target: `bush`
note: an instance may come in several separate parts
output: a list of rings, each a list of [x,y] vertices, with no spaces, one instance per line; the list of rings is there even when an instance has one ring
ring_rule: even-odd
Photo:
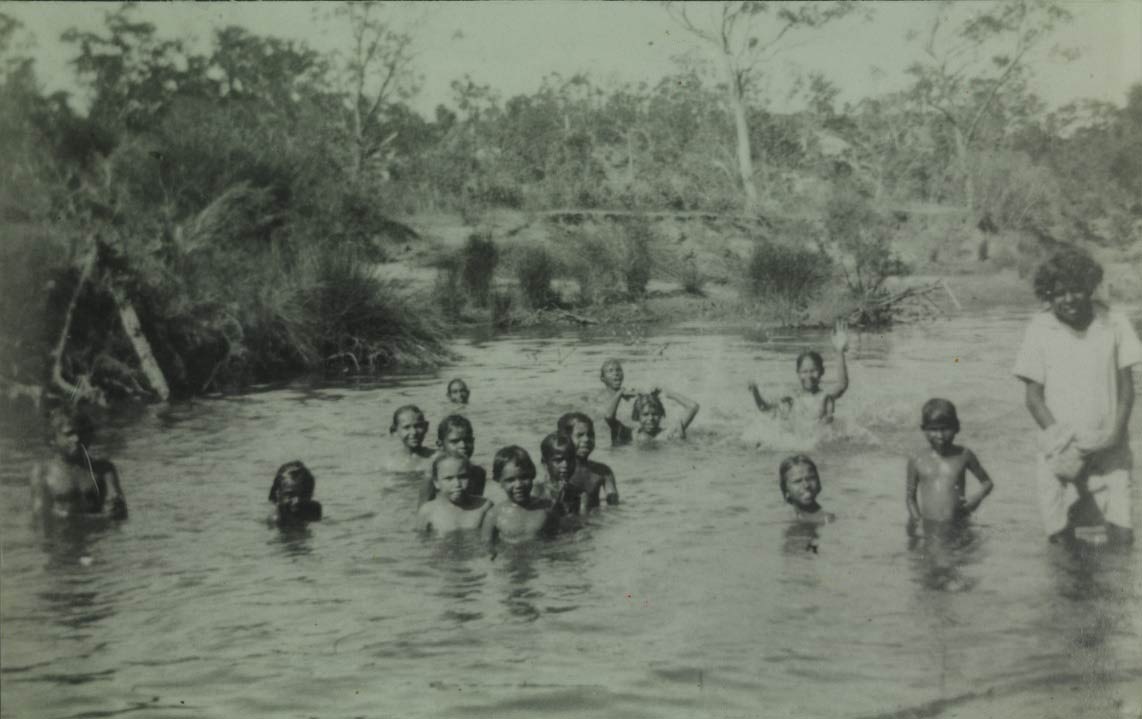
[[[557,304],[557,297],[551,286],[556,273],[557,263],[545,246],[528,245],[519,248],[516,252],[514,260],[516,276],[522,296],[530,309],[542,309]]]
[[[460,279],[465,290],[477,307],[488,307],[495,268],[499,262],[498,249],[490,236],[474,234],[469,237],[461,252],[460,271]]]
[[[884,283],[889,277],[907,274],[907,268],[891,248],[891,221],[873,208],[867,198],[850,188],[843,187],[834,192],[825,205],[825,230],[836,250],[836,254],[850,292],[858,296],[866,296],[880,292]]]
[[[620,271],[627,291],[631,297],[643,297],[651,276],[653,260],[651,251],[654,235],[645,218],[636,218],[624,223],[623,246]]]
[[[753,298],[773,301],[780,300],[803,306],[818,292],[831,276],[832,262],[828,256],[818,249],[809,249],[762,241],[754,246],[745,269],[747,291]]]
[[[691,258],[684,261],[679,272],[678,280],[685,292],[692,295],[701,296],[705,295],[704,289],[706,278],[699,269],[696,262]]]

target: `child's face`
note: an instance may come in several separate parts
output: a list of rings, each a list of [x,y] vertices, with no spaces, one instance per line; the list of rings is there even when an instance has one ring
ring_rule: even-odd
[[[928,442],[931,447],[938,452],[942,452],[951,446],[958,431],[950,426],[936,426],[923,427],[923,431]]]
[[[587,459],[593,450],[595,445],[595,436],[592,428],[587,424],[583,422],[575,422],[573,426],[573,430],[571,434],[571,440],[576,450],[577,457],[581,460]]]
[[[576,465],[575,452],[569,448],[566,451],[556,454],[549,459],[546,463],[550,476],[560,482],[566,482],[573,475]]]
[[[298,478],[287,475],[282,480],[278,488],[277,501],[277,505],[282,511],[293,512],[297,512],[300,506],[306,498],[304,488],[304,483]]]
[[[403,445],[410,449],[418,449],[422,446],[428,430],[428,424],[421,413],[403,412],[398,418],[395,432]]]
[[[465,383],[460,381],[453,381],[448,387],[448,397],[451,402],[457,404],[467,404],[470,395],[469,390]]]
[[[815,391],[819,388],[820,382],[823,372],[817,365],[811,357],[804,357],[797,370],[798,377],[802,388],[809,391]]]
[[[437,463],[434,484],[437,492],[445,496],[454,504],[460,503],[464,498],[468,483],[468,466],[466,462],[455,458],[446,458]]]
[[[623,368],[617,363],[612,362],[605,365],[602,369],[601,374],[604,385],[611,390],[616,391],[621,388],[624,377]]]
[[[470,458],[474,451],[474,437],[472,433],[465,428],[453,426],[449,430],[444,438],[438,442],[439,448],[446,452],[457,454]]]
[[[815,505],[815,500],[821,490],[820,481],[816,471],[810,466],[803,464],[794,464],[788,471],[786,475],[786,500],[801,508],[807,508]]]
[[[67,424],[63,424],[56,428],[52,438],[52,443],[57,450],[63,455],[70,458],[75,458],[82,455],[82,441],[77,430],[73,425]]]
[[[638,419],[640,431],[652,434],[656,433],[660,430],[663,417],[663,415],[656,407],[648,406],[641,411]]]
[[[525,475],[515,462],[509,462],[504,467],[499,482],[504,491],[514,503],[523,504],[527,502],[531,492],[534,480],[534,476]]]
[[[1092,313],[1091,291],[1086,289],[1058,287],[1052,294],[1050,302],[1051,310],[1060,321],[1071,326],[1083,325]]]

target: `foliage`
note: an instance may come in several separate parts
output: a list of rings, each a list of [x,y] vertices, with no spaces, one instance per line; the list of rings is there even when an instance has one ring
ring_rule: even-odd
[[[471,234],[461,251],[461,278],[465,290],[472,298],[477,307],[486,307],[489,302],[494,272],[499,260],[498,249],[489,235]]]
[[[759,300],[787,302],[794,306],[805,306],[831,278],[832,263],[828,256],[820,251],[762,239],[754,245],[745,267],[745,280],[747,290],[752,297]]]
[[[512,254],[512,262],[522,297],[527,307],[534,310],[548,308],[558,303],[558,298],[552,287],[552,282],[556,275],[557,263],[546,247],[535,245],[516,246]]]
[[[842,186],[836,189],[826,205],[824,224],[826,233],[850,291],[859,298],[880,292],[887,278],[907,273],[906,267],[893,251],[891,245],[891,221],[873,208],[867,198],[851,188]]]

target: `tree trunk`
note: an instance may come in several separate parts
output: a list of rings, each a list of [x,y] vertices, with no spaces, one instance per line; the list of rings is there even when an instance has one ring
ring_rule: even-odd
[[[975,184],[969,163],[969,154],[966,139],[960,127],[953,127],[958,169],[961,176],[965,204],[969,211],[975,213]]]
[[[144,334],[137,314],[131,302],[121,290],[111,287],[111,293],[116,305],[124,331],[140,361],[140,365],[152,391],[163,401],[168,401],[170,394],[169,387],[147,340]]]
[[[735,124],[738,166],[745,198],[744,211],[748,213],[755,211],[758,204],[758,194],[754,179],[751,143],[744,95],[740,80],[734,68],[730,57],[726,54],[724,61],[728,84],[728,93]]]

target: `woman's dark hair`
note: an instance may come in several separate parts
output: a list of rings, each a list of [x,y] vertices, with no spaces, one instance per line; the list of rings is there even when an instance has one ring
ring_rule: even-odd
[[[542,462],[549,462],[555,455],[567,452],[574,455],[575,449],[570,439],[567,435],[559,433],[551,433],[543,439],[540,446]]]
[[[514,463],[521,471],[524,477],[535,479],[537,472],[536,468],[528,452],[517,444],[501,448],[494,456],[492,468],[493,480],[499,482],[502,476],[504,468],[510,463]]]
[[[443,442],[452,428],[457,427],[463,429],[470,435],[474,435],[473,427],[469,420],[462,415],[455,414],[446,416],[439,424],[438,427],[437,438],[439,442]]]
[[[400,415],[407,412],[412,412],[418,415],[423,419],[424,415],[420,408],[412,404],[399,407],[393,414],[392,419],[392,423],[390,427],[390,433],[394,433],[396,431]]]
[[[820,373],[824,374],[825,369],[822,356],[816,351],[809,350],[801,353],[797,356],[796,363],[796,370],[799,371],[803,360],[807,358],[811,359]]]
[[[665,408],[656,394],[642,394],[635,398],[632,408],[632,419],[638,421],[647,409],[656,409],[658,414],[665,416]]]
[[[810,457],[804,454],[797,454],[788,457],[783,460],[779,467],[779,484],[783,496],[788,496],[787,483],[787,475],[790,469],[798,465],[803,465],[809,467],[819,478],[819,473],[816,465]]]
[[[452,389],[454,385],[459,384],[467,388],[467,386],[463,379],[459,378],[455,378],[448,382],[446,389],[446,396],[450,395]]]
[[[1101,282],[1103,275],[1103,268],[1085,249],[1072,245],[1066,245],[1058,250],[1038,267],[1033,278],[1033,286],[1036,297],[1043,301],[1049,301],[1061,290],[1079,290],[1091,293]]]
[[[301,485],[301,496],[305,499],[311,499],[315,490],[315,478],[308,468],[300,461],[295,460],[282,465],[275,474],[269,495],[269,502],[277,502],[278,496],[282,483],[288,478],[297,479]]]
[[[945,399],[933,398],[925,402],[921,411],[921,430],[948,428],[958,432],[960,427],[956,409],[953,403]]]
[[[562,415],[557,422],[556,432],[564,434],[570,437],[574,431],[574,424],[579,423],[586,424],[592,433],[594,433],[594,424],[592,419],[587,415],[581,412],[570,412]]]

